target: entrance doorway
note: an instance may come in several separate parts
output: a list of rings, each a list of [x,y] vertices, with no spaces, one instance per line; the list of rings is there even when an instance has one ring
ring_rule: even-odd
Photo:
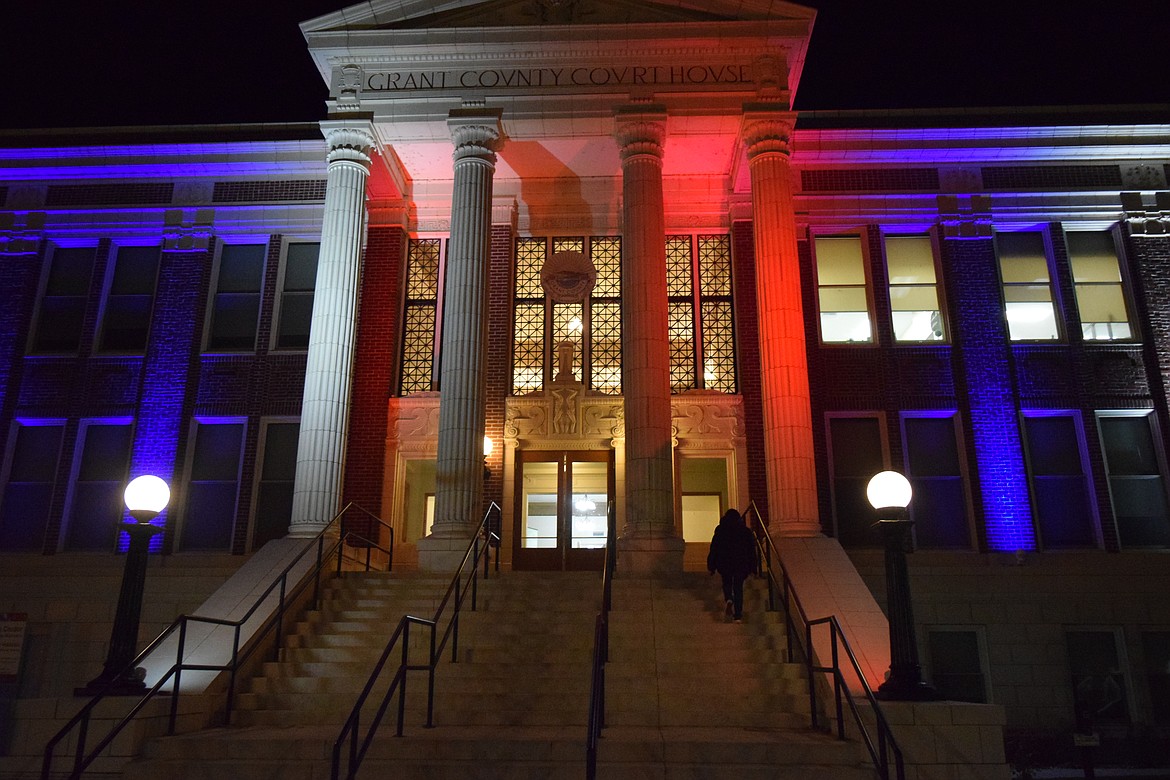
[[[601,570],[604,560],[608,504],[615,494],[612,451],[520,451],[517,460],[513,568],[523,570]]]

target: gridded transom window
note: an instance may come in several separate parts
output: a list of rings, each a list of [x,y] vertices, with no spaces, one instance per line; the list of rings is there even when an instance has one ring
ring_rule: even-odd
[[[406,295],[404,314],[401,381],[400,390],[401,395],[430,391],[434,386],[435,353],[437,344],[438,300],[442,242],[437,238],[418,238],[410,240],[407,252]]]
[[[1129,340],[1134,336],[1127,307],[1117,250],[1112,234],[1108,231],[1080,231],[1066,233],[1066,240],[1083,335],[1085,340]]]
[[[52,254],[39,306],[32,347],[33,352],[75,352],[79,349],[85,311],[94,264],[95,249],[91,247],[83,248],[68,248],[56,247]]]
[[[928,235],[891,236],[884,239],[889,285],[893,331],[897,342],[923,342],[945,340],[945,332],[939,303],[938,282],[932,241]]]
[[[620,239],[613,237],[574,238],[523,238],[516,241],[512,393],[519,395],[541,391],[549,381],[570,376],[597,391],[613,394],[621,393]],[[592,289],[575,301],[564,295],[558,300],[547,294],[542,277],[547,262],[554,257],[578,257],[592,265],[595,279]]]
[[[160,251],[157,246],[119,247],[116,255],[104,307],[98,348],[107,351],[142,353],[146,348],[159,266]]]
[[[860,236],[816,236],[814,240],[815,249],[821,334],[823,343],[867,343],[872,341],[872,324],[867,274]]]
[[[999,261],[1009,335],[1011,341],[1033,341],[1056,340],[1060,338],[1055,309],[1048,262],[1043,235],[1038,232],[998,233],[995,242]]]
[[[671,380],[672,392],[679,392],[699,388],[732,393],[737,391],[734,340],[730,243],[727,235],[667,236],[666,248]]]

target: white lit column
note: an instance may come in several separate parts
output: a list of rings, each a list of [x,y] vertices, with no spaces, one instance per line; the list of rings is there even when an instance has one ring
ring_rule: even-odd
[[[815,536],[821,534],[817,502],[809,385],[790,159],[790,139],[795,116],[788,111],[745,111],[742,134],[747,150],[751,180],[759,329],[769,526],[784,536]]]
[[[622,361],[625,420],[626,521],[618,548],[626,570],[680,570],[683,542],[675,532],[669,338],[662,169],[666,119],[665,111],[656,106],[622,108],[616,115],[615,136],[620,146],[623,184],[622,277]]]
[[[435,518],[431,535],[419,541],[419,568],[444,571],[455,567],[468,541],[470,530],[481,519],[483,482],[483,440],[485,427],[486,273],[489,261],[493,175],[500,136],[499,113],[475,109],[460,109],[450,112],[448,122],[455,148],[450,240],[445,271],[441,341],[440,402],[436,480]]]
[[[315,536],[338,511],[347,435],[357,293],[365,220],[365,188],[371,165],[370,151],[374,144],[371,128],[342,121],[321,122],[329,148],[325,204],[305,376],[291,520],[289,536],[300,537]]]

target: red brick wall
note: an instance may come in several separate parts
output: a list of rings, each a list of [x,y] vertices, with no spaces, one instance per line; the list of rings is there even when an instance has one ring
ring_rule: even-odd
[[[494,449],[486,461],[491,473],[485,481],[484,490],[485,507],[491,501],[503,505],[503,472],[505,405],[510,388],[511,354],[513,321],[512,306],[513,231],[509,224],[492,225],[487,285],[489,319],[487,331],[486,396],[485,433],[493,441]]]

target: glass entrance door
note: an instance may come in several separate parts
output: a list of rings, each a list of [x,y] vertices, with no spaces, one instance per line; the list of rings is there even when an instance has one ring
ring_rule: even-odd
[[[613,496],[613,473],[611,452],[607,451],[521,451],[517,463],[517,487],[513,564],[514,568],[526,570],[600,570],[603,565],[608,505]]]

